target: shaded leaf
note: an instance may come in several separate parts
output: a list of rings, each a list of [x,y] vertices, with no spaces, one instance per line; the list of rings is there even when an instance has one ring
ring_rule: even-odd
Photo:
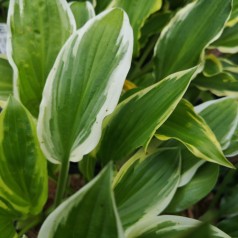
[[[191,206],[199,201],[207,195],[214,187],[217,181],[219,173],[219,167],[220,166],[212,164],[206,163],[200,167],[189,183],[182,187],[177,190],[176,193],[168,207],[167,206],[166,212],[169,213],[179,212],[191,207]]]

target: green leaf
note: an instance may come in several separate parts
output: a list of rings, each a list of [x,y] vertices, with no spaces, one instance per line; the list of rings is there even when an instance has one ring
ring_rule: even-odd
[[[76,23],[77,29],[81,28],[86,22],[95,16],[95,14],[93,6],[90,2],[86,1],[87,2],[72,2],[70,3],[70,7],[74,16]]]
[[[68,5],[65,0],[53,0],[49,1],[43,0],[12,0],[9,7],[8,24],[10,31],[10,40],[8,46],[7,52],[10,63],[14,70],[14,92],[30,112],[36,117],[38,116],[39,106],[42,96],[42,92],[48,75],[61,48],[70,35],[75,29],[75,21]]]
[[[164,12],[159,12],[155,14],[154,14],[148,19],[147,20],[141,30],[141,36],[140,41],[143,47],[145,45],[150,37],[154,35],[158,35],[166,25],[168,23],[172,16],[172,12],[168,11]]]
[[[174,149],[161,149],[154,153],[148,156],[146,156],[142,150],[125,163],[117,175],[114,182],[114,189],[116,202],[121,220],[124,227],[127,227],[132,225],[139,220],[146,216],[155,216],[161,213],[173,198],[179,181],[180,169],[180,151],[176,148]]]
[[[229,187],[226,187],[224,193],[225,193],[223,197],[222,198],[221,203],[219,209],[219,213],[223,215],[221,216],[224,217],[230,216],[228,217],[234,216],[238,216],[238,202],[237,204],[238,196],[238,186],[237,184]],[[234,180],[235,182],[235,179]]]
[[[204,160],[201,160],[193,155],[185,146],[181,146],[180,144],[181,150],[182,165],[181,168],[181,175],[180,180],[179,187],[183,187],[185,185],[190,182],[197,171],[205,162]],[[179,145],[178,146],[179,148]]]
[[[227,219],[221,221],[218,225],[218,227],[226,232],[231,236],[233,237],[231,238],[237,238],[238,236],[238,226],[237,228],[238,220],[238,216],[234,216],[236,217],[231,217]]]
[[[98,0],[100,1],[97,1],[95,9],[97,13],[99,13],[106,9],[107,6],[108,8],[108,5],[113,1],[111,0],[102,0],[104,1]]]
[[[47,185],[48,187],[47,174],[46,161],[40,149],[36,134],[36,128],[35,121],[28,111],[17,101],[14,98],[10,97],[9,101],[0,116],[0,154],[1,152],[0,161],[0,197],[8,201],[15,210],[25,215],[34,215],[40,213],[46,201],[47,195]]]
[[[192,104],[185,100],[182,100],[168,119],[162,126],[158,131],[157,137],[160,139],[165,140],[172,138],[178,140],[184,144],[193,154],[199,158],[228,167],[233,168],[233,166],[224,156],[220,145],[215,136],[209,127],[203,119],[198,115],[194,112]]]
[[[219,38],[219,39],[212,43],[212,47],[214,47],[216,48],[223,53],[231,53],[233,54],[238,52],[238,48],[237,44],[238,40],[238,24],[234,24],[236,25],[230,27],[226,27],[223,33]]]
[[[7,211],[8,210],[2,209],[1,204],[0,206],[0,231],[1,237],[6,238],[17,238],[19,237],[16,232],[13,225],[14,224],[14,220],[12,214]]]
[[[110,160],[120,160],[131,154],[134,150],[142,146],[147,146],[156,131],[170,115],[179,102],[186,90],[191,80],[196,72],[197,67],[170,76],[158,83],[136,93],[127,99],[121,102],[111,116],[107,118],[104,125],[103,136],[95,152],[96,156],[101,162],[105,163]]]
[[[111,5],[115,7],[120,7],[124,9],[127,13],[130,19],[130,22],[133,28],[134,34],[134,56],[138,56],[140,46],[139,45],[139,41],[141,34],[141,29],[144,24],[146,19],[152,14],[159,10],[161,8],[162,2],[161,0],[129,0],[131,1],[125,0],[114,0]]]
[[[173,199],[169,205],[166,210],[166,213],[170,213],[179,212],[191,207],[192,205],[196,203],[207,195],[214,187],[217,181],[219,173],[219,166],[217,165],[212,164],[208,163],[205,163],[205,164],[201,166],[193,177],[191,181],[184,186],[178,189]]]
[[[223,150],[227,148],[229,145],[231,141],[231,139],[238,125],[238,102],[233,98],[226,97],[226,98],[219,99],[206,102],[196,107],[195,110],[201,116],[202,116],[210,128],[211,128],[222,147]]]
[[[224,151],[225,155],[229,157],[230,157],[238,155],[238,125],[231,139],[229,147]]]
[[[196,220],[179,216],[163,215],[164,216],[153,217],[148,219],[142,220],[132,227],[126,232],[128,238],[169,238],[174,237],[179,238],[184,237],[185,233],[191,231],[198,226],[200,226],[202,223]],[[211,233],[211,238],[232,238],[217,228],[213,226],[209,226]],[[192,237],[194,236],[189,236]]]
[[[170,22],[163,30],[155,48],[155,64],[156,70],[155,70],[157,81],[173,73],[190,68],[198,64],[205,47],[209,45],[213,41],[220,35],[229,16],[231,11],[231,0],[197,0],[180,10]]]
[[[54,211],[48,217],[41,228],[38,238],[67,238],[81,237],[86,238],[123,238],[124,236],[122,228],[117,211],[111,186],[113,173],[110,165],[106,167],[97,177],[64,202]]]
[[[81,160],[83,156],[93,150],[100,138],[101,134],[101,125],[104,117],[111,113],[117,105],[123,85],[123,84],[131,64],[133,36],[128,17],[122,9],[113,9],[103,13],[92,19],[83,27],[71,36],[61,51],[47,80],[43,95],[40,111],[38,125],[38,133],[42,147],[48,159],[55,163],[69,160],[75,162]]]
[[[202,90],[209,90],[213,93],[218,96],[237,96],[238,94],[238,79],[234,77],[235,76],[230,73],[227,72],[223,72],[221,73],[211,77],[206,77],[202,74],[199,74],[193,82],[193,84],[194,84]]]
[[[0,76],[1,74],[0,82],[0,100],[1,100],[5,101],[13,92],[13,81],[12,83],[13,74],[12,69],[7,59],[0,57]]]
[[[204,67],[203,74],[207,77],[213,76],[222,72],[223,69],[222,64],[220,61],[215,55],[211,54],[207,56],[206,57],[205,65]]]

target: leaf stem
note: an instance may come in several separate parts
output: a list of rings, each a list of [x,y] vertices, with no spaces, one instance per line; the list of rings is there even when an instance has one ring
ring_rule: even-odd
[[[68,176],[69,164],[68,160],[64,159],[61,166],[60,173],[58,180],[56,196],[55,200],[54,207],[55,208],[62,202],[64,195],[67,183]]]

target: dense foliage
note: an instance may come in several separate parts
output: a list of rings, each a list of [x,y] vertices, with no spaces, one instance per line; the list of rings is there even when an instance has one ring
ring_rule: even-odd
[[[238,237],[237,175],[238,131],[238,0],[107,0],[68,2],[64,0],[12,0],[0,2],[1,22],[7,21],[7,38],[6,55],[0,55],[0,99],[2,110],[0,117],[0,236],[4,238],[30,237],[49,238],[71,238],[75,237],[90,238],[183,238],[196,237],[219,238]]]

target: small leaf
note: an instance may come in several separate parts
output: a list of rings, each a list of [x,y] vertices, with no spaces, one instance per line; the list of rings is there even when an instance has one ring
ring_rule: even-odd
[[[76,237],[89,238],[123,238],[124,236],[122,228],[117,211],[111,186],[113,173],[112,172],[111,166],[107,166],[98,176],[75,194],[64,202],[54,211],[53,211],[45,221],[40,230],[38,238],[72,238]]]
[[[93,6],[90,2],[86,1],[87,2],[72,2],[70,3],[70,7],[74,16],[76,23],[77,29],[81,28],[86,22],[95,16],[95,14]]]
[[[184,144],[193,154],[199,158],[228,167],[233,168],[233,166],[224,156],[220,145],[215,136],[209,127],[203,119],[198,115],[194,112],[192,104],[185,100],[182,100],[168,119],[162,126],[158,131],[157,137],[160,139],[165,140],[172,138],[178,140]]]
[[[231,0],[198,0],[189,4],[177,13],[167,26],[163,30],[157,43],[155,49],[155,64],[156,70],[155,70],[157,81],[173,73],[193,67],[198,64],[205,47],[209,45],[213,41],[217,39],[224,27],[225,22],[228,20],[231,10]]]
[[[131,24],[133,28],[134,34],[134,56],[137,56],[139,52],[139,43],[138,41],[141,35],[141,29],[144,24],[146,19],[153,13],[157,11],[161,8],[162,2],[161,0],[129,0],[131,1],[125,0],[114,0],[111,5],[115,7],[119,7],[125,10],[127,13],[130,19]]]
[[[205,65],[204,67],[203,74],[207,77],[213,76],[222,72],[223,68],[222,64],[218,58],[212,54],[211,54],[207,56],[206,57]]]
[[[181,159],[179,150],[177,149],[166,149],[168,150],[161,149],[154,153],[148,156],[145,155],[142,150],[129,160],[120,170],[114,182],[114,189],[116,201],[119,213],[123,226],[127,227],[132,225],[139,220],[146,216],[151,216],[160,214],[162,212],[172,199],[179,182],[180,166]]]
[[[106,163],[110,160],[120,160],[131,154],[136,149],[142,146],[147,146],[156,131],[170,115],[179,102],[186,90],[198,67],[171,75],[160,82],[149,87],[134,94],[130,97],[120,103],[112,115],[105,121],[102,139],[101,140],[95,152],[96,156],[101,162]]]
[[[207,195],[214,187],[217,181],[219,173],[219,167],[220,166],[212,164],[206,163],[202,166],[201,166],[193,177],[191,181],[184,186],[178,189],[173,199],[169,205],[166,210],[166,213],[172,213],[179,212],[191,207],[191,206],[199,201]]]
[[[57,163],[68,160],[75,162],[81,160],[84,155],[92,151],[97,144],[101,135],[101,125],[104,117],[111,113],[117,105],[123,85],[125,79],[130,67],[132,52],[133,37],[128,17],[122,9],[113,9],[103,13],[92,19],[69,39],[61,51],[49,76],[44,91],[40,111],[38,126],[38,133],[43,150],[50,161]]]
[[[172,237],[181,238],[181,235],[186,235],[185,231],[186,232],[190,232],[198,226],[202,225],[202,223],[196,220],[178,216],[165,215],[161,216],[157,216],[143,220],[142,220],[132,227],[126,232],[128,238],[170,238]],[[232,238],[217,228],[213,226],[209,226],[211,233],[211,238]]]
[[[9,95],[11,95],[13,92],[13,72],[11,67],[7,59],[0,57],[0,76],[1,74],[0,83],[0,100],[2,100],[4,101],[8,99]]]
[[[52,0],[48,1],[44,0],[12,0],[9,7],[8,26],[10,30],[10,40],[8,46],[7,52],[10,63],[14,70],[14,93],[18,96],[29,111],[37,118],[42,95],[42,92],[48,75],[59,52],[64,43],[75,29],[75,22],[72,14],[65,0]]]
[[[47,195],[47,184],[48,186],[47,175],[46,161],[40,149],[36,134],[36,128],[35,121],[28,111],[17,101],[11,97],[3,111],[0,115],[0,154],[1,152],[0,161],[0,197],[4,198],[17,211],[25,215],[29,214],[34,215],[38,214],[42,209],[46,201]]]

